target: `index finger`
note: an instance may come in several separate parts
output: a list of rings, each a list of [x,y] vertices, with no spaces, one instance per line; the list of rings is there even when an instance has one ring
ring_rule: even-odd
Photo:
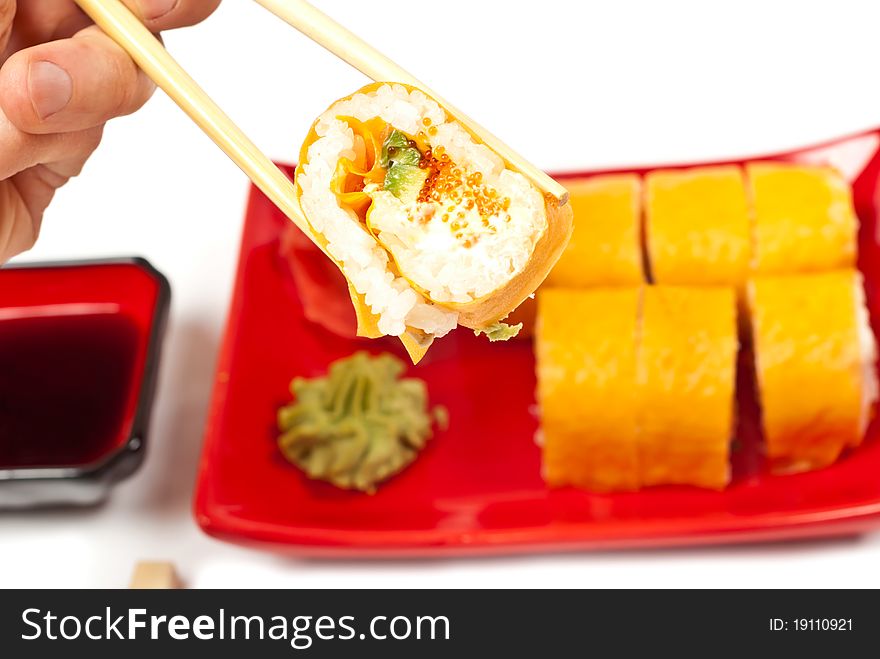
[[[15,13],[16,33],[13,49],[18,50],[45,42],[70,37],[88,25],[89,21],[73,0],[28,0],[18,3],[17,12],[15,0],[0,0],[0,11],[9,8],[10,16]],[[124,4],[154,32],[195,24],[207,18],[219,5],[220,0],[123,0]]]
[[[4,52],[10,37],[16,9],[16,4],[15,0],[0,0],[0,56]]]
[[[213,13],[219,5],[220,0],[122,0],[126,5],[140,18],[149,29],[155,32],[193,25],[202,21]]]

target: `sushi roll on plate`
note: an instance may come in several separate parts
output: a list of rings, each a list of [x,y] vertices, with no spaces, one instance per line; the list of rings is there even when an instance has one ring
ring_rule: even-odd
[[[730,480],[729,456],[734,414],[735,369],[737,350],[736,302],[733,288],[637,287],[580,290],[544,287],[538,295],[539,314],[535,341],[544,477],[550,487],[570,485],[593,491],[630,491],[657,485],[687,485],[722,490]]]
[[[754,207],[753,247],[752,268],[756,276],[818,272],[855,266],[857,253],[858,219],[854,210],[851,187],[836,170],[828,167],[809,166],[777,162],[753,162],[746,165],[750,194]]]
[[[734,428],[736,364],[738,347],[735,292],[732,288],[653,286],[645,288],[642,316],[637,384],[640,398],[639,441],[640,482],[644,486],[667,484],[688,484],[713,489],[723,489],[730,481],[730,445]]]
[[[771,470],[777,473],[790,473],[822,468],[835,462],[844,450],[860,444],[872,415],[878,392],[875,342],[865,306],[861,275],[854,269],[826,273],[754,279],[749,285],[749,301],[766,452]]]
[[[635,173],[596,176],[567,180],[564,185],[570,193],[569,202],[573,212],[574,226],[570,242],[541,288],[635,287],[645,281],[641,243],[641,178]],[[519,337],[526,338],[533,336],[537,312],[536,299],[528,299],[506,319],[509,324],[523,324]]]
[[[571,485],[595,491],[637,490],[639,486],[636,434],[637,393],[635,389],[638,310],[641,292],[637,286],[621,289],[542,289],[538,296],[539,319],[536,330],[536,359],[538,375],[538,397],[542,420],[543,467],[545,480],[552,487]]]
[[[295,177],[298,199],[309,223],[313,240],[334,260],[349,282],[349,289],[357,314],[359,335],[370,337],[389,335],[400,337],[414,361],[418,361],[433,341],[461,324],[500,340],[516,332],[500,323],[539,286],[565,248],[571,233],[571,208],[540,192],[529,180],[481,142],[445,109],[418,89],[398,84],[375,83],[335,103],[317,119],[304,143]]]
[[[566,181],[574,217],[574,229],[570,243],[548,277],[546,286],[579,288],[590,286],[634,286],[644,282],[641,247],[641,179],[635,173],[614,175],[603,175]]]
[[[733,286],[741,290],[747,281],[750,261],[750,226],[745,184],[742,169],[736,165],[703,167],[680,170],[656,170],[647,174],[645,181],[645,225],[647,253],[650,271],[654,282],[661,285],[712,286]]]

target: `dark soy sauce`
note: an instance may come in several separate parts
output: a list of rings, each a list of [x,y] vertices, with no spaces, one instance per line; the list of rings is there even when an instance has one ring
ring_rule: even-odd
[[[132,382],[140,332],[132,321],[114,313],[80,316],[57,316],[14,319],[0,321],[0,469],[39,466],[82,465],[100,459],[126,439],[121,432]]]

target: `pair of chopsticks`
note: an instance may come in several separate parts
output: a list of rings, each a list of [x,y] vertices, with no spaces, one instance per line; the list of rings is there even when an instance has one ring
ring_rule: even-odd
[[[293,183],[243,132],[200,87],[172,57],[157,38],[118,0],[75,0],[82,10],[132,57],[138,65],[244,172],[251,180],[280,210],[309,236],[308,223],[297,201]],[[403,69],[304,0],[255,0],[261,5],[289,24],[375,81],[404,83],[417,87],[436,100],[453,114],[487,145],[498,153],[543,191],[564,203],[568,195],[563,186],[517,154],[505,144],[474,122],[460,114]]]

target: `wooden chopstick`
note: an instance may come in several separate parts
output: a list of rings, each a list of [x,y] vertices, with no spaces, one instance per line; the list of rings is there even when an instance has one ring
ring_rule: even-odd
[[[311,235],[308,223],[296,199],[294,184],[243,132],[213,101],[172,57],[157,38],[118,0],[75,0],[80,7],[102,30],[122,47],[145,72],[244,172],[259,189],[289,218],[307,235]]]
[[[452,113],[486,144],[532,181],[535,186],[556,198],[561,204],[567,202],[568,194],[566,188],[514,151],[505,143],[442,99],[425,85],[381,53],[305,0],[255,0],[262,6],[314,41],[375,81],[404,83],[420,89],[433,98]]]
[[[183,587],[173,563],[162,561],[142,561],[137,563],[132,575],[129,587],[131,589],[179,589]]]

